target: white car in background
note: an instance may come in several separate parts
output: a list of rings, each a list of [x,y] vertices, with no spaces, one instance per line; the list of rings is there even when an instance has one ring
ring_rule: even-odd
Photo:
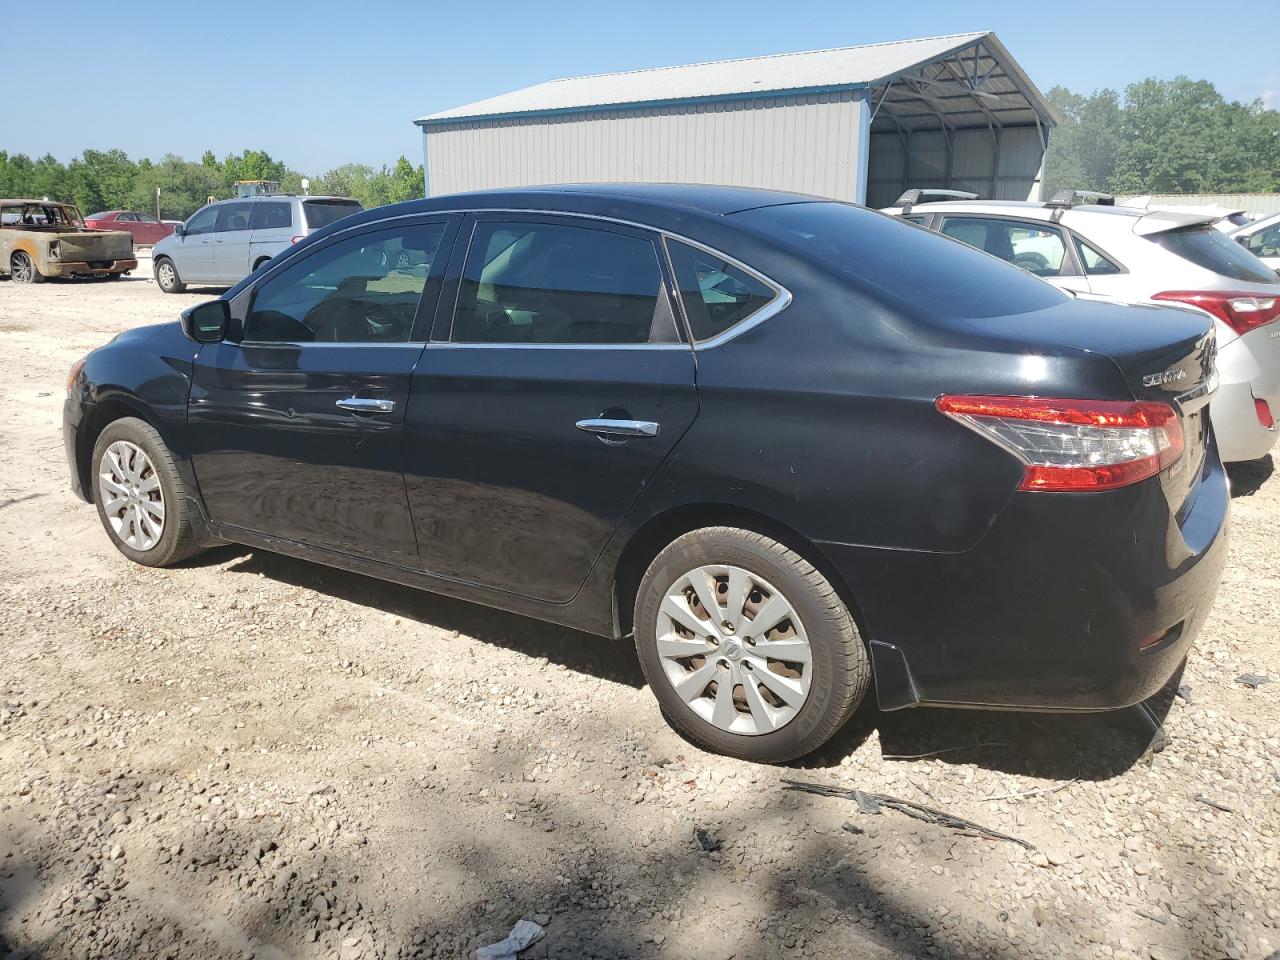
[[[1228,234],[1252,222],[1252,218],[1242,209],[1231,208],[1218,204],[1183,205],[1163,204],[1153,204],[1151,196],[1147,195],[1115,201],[1117,205],[1145,210],[1149,212],[1165,212],[1203,214],[1214,218],[1213,226],[1220,231]]]
[[[1260,259],[1265,264],[1280,272],[1280,214],[1274,214],[1237,229],[1230,234],[1231,239],[1235,240]]]
[[[1220,388],[1211,405],[1211,418],[1223,461],[1248,461],[1266,456],[1278,438],[1276,418],[1280,415],[1280,306],[1280,275],[1214,227],[1215,215],[1115,206],[1106,195],[1067,191],[1048,202],[992,201],[959,201],[916,204],[900,216],[1009,261],[1062,288],[1081,294],[1131,302],[1179,305],[1208,312],[1215,320]]]

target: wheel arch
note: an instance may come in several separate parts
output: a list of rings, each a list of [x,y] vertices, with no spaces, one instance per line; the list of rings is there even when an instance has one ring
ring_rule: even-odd
[[[125,394],[112,394],[96,402],[79,425],[76,442],[77,460],[76,466],[85,496],[90,503],[94,502],[91,471],[93,450],[99,436],[112,423],[123,418],[134,417],[141,420],[160,432],[160,428],[141,402]]]
[[[613,588],[614,617],[618,636],[624,637],[632,633],[635,601],[641,579],[657,554],[680,536],[701,528],[716,526],[736,527],[771,537],[804,557],[831,583],[850,612],[865,644],[869,644],[869,637],[852,589],[816,543],[789,526],[765,514],[736,505],[717,503],[695,503],[671,508],[648,519],[629,538],[614,567]]]

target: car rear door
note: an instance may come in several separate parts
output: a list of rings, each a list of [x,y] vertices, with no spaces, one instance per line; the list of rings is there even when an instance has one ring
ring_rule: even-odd
[[[626,512],[693,421],[698,412],[693,351],[680,335],[658,237],[647,232],[584,218],[530,214],[478,214],[464,222],[432,338],[415,372],[405,433],[405,481],[424,569],[433,574],[547,601],[566,602],[575,595]]]
[[[294,215],[294,200],[260,200],[254,204],[250,224],[252,231],[249,260],[250,269],[263,258],[269,259],[288,249],[295,235],[300,234],[300,230],[295,232]]]
[[[251,235],[250,223],[254,202],[244,201],[224,204],[219,207],[216,228],[214,255],[215,278],[218,283],[235,284],[250,272],[249,256]]]
[[[149,215],[139,213],[134,215],[136,221],[131,228],[135,242],[140,245],[153,245],[166,235],[162,225],[156,218]]]
[[[336,233],[297,259],[268,273],[235,299],[232,319],[243,313],[236,339],[202,347],[194,365],[188,417],[193,464],[202,497],[214,523],[325,549],[414,567],[418,557],[403,481],[401,450],[411,375],[423,348],[428,326],[418,315],[431,315],[455,219],[423,215]],[[414,266],[406,271],[393,266],[405,249],[413,252]]]
[[[937,229],[942,233],[1007,261],[1061,288],[1081,292],[1091,292],[1089,282],[1078,265],[1061,228],[1043,221],[974,214],[959,215],[943,214]]]

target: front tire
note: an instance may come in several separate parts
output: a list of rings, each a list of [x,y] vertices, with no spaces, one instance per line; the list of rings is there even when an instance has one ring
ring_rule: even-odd
[[[30,284],[42,283],[46,278],[40,273],[30,255],[19,250],[12,255],[10,266],[10,274],[14,282]]]
[[[806,755],[824,745],[844,724],[864,697],[872,675],[868,654],[848,609],[830,582],[804,557],[774,539],[739,528],[713,527],[693,531],[675,540],[656,557],[642,579],[635,606],[635,639],[641,667],[671,724],[704,749],[759,763],[781,763]]]
[[[169,566],[193,556],[199,549],[189,518],[184,486],[170,452],[157,431],[140,418],[123,418],[109,424],[98,437],[92,455],[92,490],[99,517],[112,542],[123,555],[139,564],[157,567]]]
[[[155,263],[155,277],[157,284],[163,292],[173,294],[184,292],[186,285],[181,280],[175,264],[166,257],[162,257]]]

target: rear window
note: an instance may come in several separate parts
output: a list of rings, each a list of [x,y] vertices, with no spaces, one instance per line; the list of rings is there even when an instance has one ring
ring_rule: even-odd
[[[1275,283],[1277,278],[1275,273],[1248,251],[1213,227],[1205,226],[1161,232],[1148,236],[1148,239],[1170,252],[1198,266],[1225,277],[1249,282]]]
[[[359,203],[353,200],[310,200],[303,203],[307,225],[311,229],[318,229],[328,225],[342,218],[361,211],[362,207]]]
[[[1068,296],[1018,268],[938,234],[859,207],[831,202],[810,202],[758,208],[732,215],[734,220],[783,241],[849,279],[872,295],[905,308],[916,315],[950,318],[1005,316],[1045,309],[1062,303]]]

